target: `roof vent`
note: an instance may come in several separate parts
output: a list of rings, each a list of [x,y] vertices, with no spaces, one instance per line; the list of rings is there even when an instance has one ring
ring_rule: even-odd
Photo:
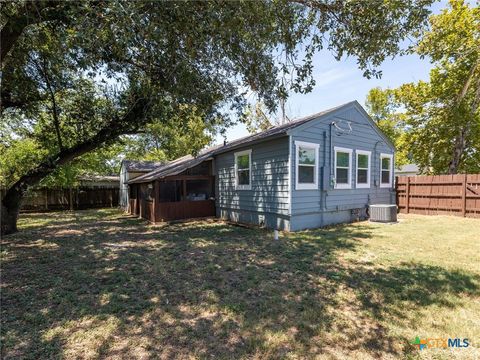
[[[397,222],[397,209],[396,205],[382,204],[376,204],[374,205],[369,205],[370,221],[377,222],[385,222],[383,223],[392,222]]]

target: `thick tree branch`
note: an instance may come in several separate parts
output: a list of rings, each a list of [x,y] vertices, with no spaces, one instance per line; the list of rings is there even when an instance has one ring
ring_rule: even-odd
[[[56,17],[43,13],[45,9],[50,9],[59,5],[59,2],[55,1],[29,1],[24,4],[14,16],[10,17],[6,23],[2,28],[0,34],[0,60],[3,64],[4,59],[18,40],[27,26],[45,21],[51,20]]]
[[[127,113],[121,118],[115,119],[99,131],[95,136],[72,147],[62,150],[51,156],[17,180],[7,191],[2,201],[2,209],[10,214],[14,213],[16,217],[20,206],[20,200],[28,187],[36,184],[46,176],[54,172],[59,166],[63,165],[88,152],[93,150],[127,132],[133,131],[132,124],[137,128],[145,124],[148,118],[147,115],[150,111],[152,105],[151,100],[143,99],[137,99]],[[6,231],[3,227],[1,231]]]
[[[52,82],[47,72],[46,58],[43,58],[43,65],[40,70],[43,75],[46,82],[47,88],[52,104],[51,111],[52,109],[53,122],[56,134],[58,146],[60,151],[63,150],[63,145],[60,127],[60,123],[58,115],[58,109],[56,99],[55,92],[53,88]]]
[[[143,99],[137,100],[130,110],[123,118],[116,121],[113,121],[99,131],[96,135],[89,139],[70,148],[65,149],[52,156],[46,161],[38,167],[41,172],[47,170],[51,172],[59,166],[63,165],[82,155],[99,147],[105,143],[114,139],[126,132],[125,125],[126,123],[130,128],[131,124],[136,124],[137,127],[141,126],[146,115],[150,109],[150,102]],[[31,174],[24,175],[35,177],[35,170]]]
[[[480,74],[476,75],[478,76],[475,86],[476,86],[475,91],[474,99],[472,103],[471,110],[470,108],[473,117],[477,111],[479,106],[480,106]]]
[[[465,150],[468,145],[467,139],[471,129],[472,122],[475,118],[475,113],[478,108],[480,100],[480,75],[475,83],[476,89],[474,89],[475,93],[470,109],[470,113],[465,125],[460,129],[455,141],[452,155],[452,159],[449,164],[448,173],[451,174],[456,174]],[[474,79],[477,68],[480,66],[480,61],[477,61],[472,67],[465,83],[458,95],[455,102],[454,107],[459,107],[466,96],[469,89]]]
[[[465,83],[458,95],[456,99],[456,103],[455,106],[458,106],[465,97],[467,93],[472,81],[474,77],[475,72],[480,65],[480,61],[477,61],[472,67],[470,70],[469,74]]]

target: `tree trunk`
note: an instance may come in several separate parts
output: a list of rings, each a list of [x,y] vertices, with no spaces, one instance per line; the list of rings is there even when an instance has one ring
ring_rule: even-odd
[[[462,129],[459,133],[455,140],[455,143],[452,156],[452,160],[450,161],[448,170],[448,174],[457,174],[459,165],[460,165],[460,161],[464,151],[465,147],[465,129]]]
[[[449,174],[457,174],[461,159],[467,146],[467,139],[469,135],[471,126],[471,122],[474,118],[480,101],[480,77],[478,77],[475,86],[474,91],[475,93],[474,98],[471,104],[470,113],[471,117],[460,131],[456,138],[452,155],[452,159],[449,164],[448,171]],[[466,96],[472,82],[475,76],[476,69],[480,66],[480,61],[477,61],[472,67],[465,83],[457,97],[456,101],[456,105],[459,106]]]
[[[19,210],[21,205],[21,201],[23,194],[19,189],[11,187],[7,192],[3,198],[0,205],[1,209],[0,220],[0,235],[8,234],[13,233],[17,231],[17,222]]]
[[[74,210],[73,195],[73,190],[71,186],[69,188],[69,207],[70,211],[73,211]]]

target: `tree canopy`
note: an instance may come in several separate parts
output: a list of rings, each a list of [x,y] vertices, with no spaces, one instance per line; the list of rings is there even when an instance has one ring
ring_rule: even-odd
[[[216,128],[205,123],[203,114],[199,113],[194,107],[185,107],[178,108],[178,112],[170,118],[168,124],[157,121],[148,124],[141,133],[131,136],[123,136],[120,140],[122,155],[128,159],[160,161],[172,160],[188,154],[196,155],[202,149],[213,142],[213,137],[217,132]]]
[[[421,56],[430,59],[433,65],[428,82],[407,83],[396,89],[372,89],[367,98],[367,106],[371,114],[394,140],[402,157],[418,164],[424,172],[437,174],[465,172],[480,173],[480,11],[478,7],[471,7],[462,0],[451,0],[448,9],[430,17],[430,30],[424,34],[415,50]]]
[[[233,1],[127,1],[81,1],[71,2],[43,1],[33,2],[20,0],[3,4],[0,11],[2,76],[2,122],[20,123],[21,135],[15,133],[14,138],[28,139],[38,152],[28,167],[20,167],[23,173],[9,188],[2,202],[4,221],[12,231],[23,192],[60,167],[99,147],[111,144],[121,135],[137,133],[151,123],[168,124],[184,106],[196,108],[207,128],[230,125],[233,114],[241,114],[246,107],[245,92],[251,89],[270,110],[290,91],[304,92],[313,89],[313,54],[325,47],[338,59],[344,56],[354,56],[366,76],[379,76],[375,68],[387,57],[396,55],[400,50],[400,43],[411,34],[422,29],[432,0],[382,1],[370,2],[333,0],[322,2],[313,0]]]
[[[405,144],[407,135],[405,131],[404,114],[398,112],[396,98],[396,92],[391,89],[382,89],[377,87],[370,90],[367,96],[365,103],[367,110],[369,114],[376,124],[396,147],[395,164],[397,168],[412,162],[411,154],[408,152],[408,148]]]

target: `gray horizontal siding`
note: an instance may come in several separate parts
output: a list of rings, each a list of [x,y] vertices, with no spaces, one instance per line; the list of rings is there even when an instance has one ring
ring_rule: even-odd
[[[228,209],[218,209],[217,216],[221,218],[236,222],[247,223],[260,225],[269,228],[281,230],[290,230],[290,217],[288,216],[270,213],[264,213],[256,211],[251,211]]]
[[[290,231],[296,231],[309,228],[316,228],[320,227],[334,224],[351,222],[356,219],[356,215],[353,215],[350,210],[341,210],[337,211],[330,211],[318,213],[304,214],[295,216],[291,216],[290,223]],[[365,209],[359,214],[361,219],[365,219],[366,215]]]
[[[364,207],[370,203],[394,203],[394,194],[391,189],[379,187],[380,171],[380,153],[393,153],[393,149],[375,129],[361,111],[353,106],[320,120],[314,120],[305,125],[291,131],[292,173],[291,226],[292,230],[308,227],[314,223],[318,226],[325,225],[328,221],[332,222],[337,212],[339,219],[345,218],[350,212],[340,214],[339,212]],[[332,145],[353,149],[352,158],[352,189],[335,189],[330,184],[333,172],[331,168],[330,160],[329,125],[333,120],[341,120],[352,121],[353,132],[339,136],[332,132]],[[322,166],[327,175],[323,178],[328,182],[326,190],[322,192],[320,180],[318,189],[312,190],[295,190],[296,165],[295,160],[295,141],[301,141],[319,144],[319,171],[317,175],[321,180]],[[355,188],[356,174],[356,159],[355,150],[362,150],[371,151],[370,182],[370,188]],[[306,217],[302,220],[302,213]],[[326,136],[324,141],[324,132]],[[332,154],[332,163],[334,158]]]
[[[219,212],[229,210],[232,214],[236,211],[250,213],[243,218],[253,219],[257,217],[250,214],[252,213],[273,214],[289,216],[289,198],[288,137],[281,138],[272,140],[238,149],[227,153],[221,154],[216,157],[216,186],[217,190],[216,205]],[[234,152],[252,149],[252,190],[235,190]]]
[[[120,189],[119,194],[120,198],[120,202],[119,202],[121,209],[122,207],[125,211],[128,209],[129,199],[129,185],[126,183],[130,180],[145,174],[145,172],[128,172],[124,164],[123,163],[120,172],[120,185],[119,183]]]

